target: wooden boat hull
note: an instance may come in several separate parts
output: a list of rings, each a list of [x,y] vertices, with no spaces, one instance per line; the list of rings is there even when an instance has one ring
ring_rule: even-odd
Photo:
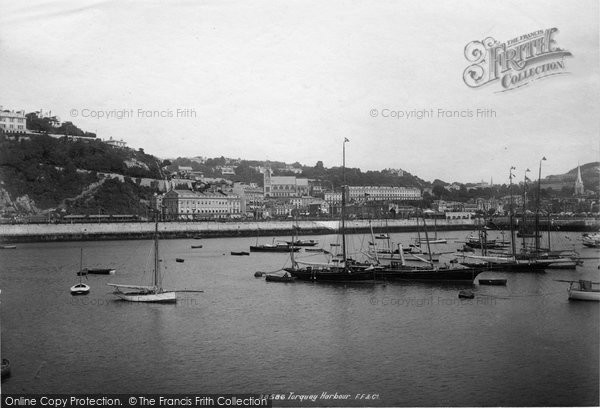
[[[317,245],[318,243],[318,241],[312,240],[298,240],[298,241],[291,242],[293,241],[286,241],[287,245],[290,245],[304,247],[313,247]]]
[[[177,299],[176,292],[147,293],[145,292],[131,292],[127,293],[117,291],[113,294],[122,300],[132,302],[155,303],[176,303]]]
[[[249,252],[241,251],[240,252],[232,251],[230,254],[234,256],[249,256],[250,254]]]
[[[600,248],[600,242],[596,241],[587,240],[583,240],[583,245],[590,248]]]
[[[573,289],[569,290],[569,299],[572,300],[596,301],[600,301],[600,291],[585,291]]]
[[[446,244],[448,240],[444,239],[431,239],[428,241],[426,239],[421,239],[420,242],[422,244],[427,244],[427,242],[429,242],[431,244]]]
[[[16,245],[0,245],[0,249],[16,249]]]
[[[192,245],[191,247],[192,249],[196,249],[203,248],[203,245]]]
[[[72,296],[86,295],[90,292],[90,288],[88,285],[84,284],[76,284],[70,288],[70,292]]]
[[[76,273],[78,276],[83,275],[89,274],[106,275],[113,275],[116,273],[115,269],[105,268],[94,268],[90,269],[85,269]]]
[[[258,245],[260,246],[250,246],[250,252],[268,252],[287,253],[292,252],[290,251],[296,252],[300,250],[300,248],[299,247],[275,246],[262,246]]]
[[[296,278],[292,276],[285,276],[271,275],[267,274],[266,276],[265,274],[265,280],[271,282],[292,282],[296,280]]]
[[[369,270],[363,269],[350,269],[350,273],[343,268],[309,268],[285,268],[284,270],[299,280],[306,281],[340,282],[373,281],[375,277],[373,268]]]

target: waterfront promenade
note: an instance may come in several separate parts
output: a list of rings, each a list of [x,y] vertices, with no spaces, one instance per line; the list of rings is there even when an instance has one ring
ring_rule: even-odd
[[[159,222],[159,233],[161,238],[166,239],[174,238],[256,236],[271,236],[292,235],[294,232],[299,235],[326,234],[338,232],[340,225],[339,220],[311,220],[291,221],[242,221],[220,222],[211,221],[193,222]],[[17,224],[5,224],[0,226],[0,242],[23,242],[101,240],[150,239],[154,231],[154,222],[132,222],[127,223]],[[390,219],[388,220],[352,220],[346,221],[347,232],[366,233],[370,232],[372,226],[374,232],[408,232],[417,230],[417,219]],[[567,220],[552,220],[552,230],[575,231],[597,231],[600,227],[600,219],[569,219]],[[445,220],[436,220],[436,230],[474,230],[482,223],[481,219],[463,219]],[[493,220],[498,228],[507,229],[507,222],[502,218]],[[428,232],[433,233],[433,220],[427,220]],[[540,220],[540,229],[547,229],[547,220]],[[423,221],[419,220],[420,228],[423,232]]]
[[[198,222],[162,222],[158,224],[160,238],[174,238],[252,236],[264,236],[291,235],[295,232],[300,235],[336,233],[339,229],[340,224],[339,220],[307,221],[247,221],[225,222],[206,221]],[[4,225],[0,226],[0,240],[7,242],[66,241],[95,240],[142,239],[150,239],[154,231],[154,222],[132,222],[130,223],[84,223],[62,224],[26,224]],[[372,224],[374,232],[392,232],[415,231],[418,227],[415,219],[398,219],[396,220],[358,220],[346,221],[347,232],[369,232]],[[464,229],[473,229],[476,225],[476,220],[468,220],[437,220],[437,230]],[[433,231],[433,220],[429,229]],[[419,223],[422,229],[422,220]]]

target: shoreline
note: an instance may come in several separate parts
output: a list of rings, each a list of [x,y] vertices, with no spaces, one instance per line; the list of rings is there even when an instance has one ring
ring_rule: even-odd
[[[288,235],[313,235],[336,234],[341,223],[337,220],[311,221],[293,221],[262,221],[216,222],[212,221],[190,222],[159,222],[159,238],[170,239],[273,236]],[[133,222],[131,223],[84,223],[62,224],[5,224],[0,226],[0,242],[7,243],[78,241],[122,240],[151,239],[154,233],[154,222]],[[372,227],[373,233],[396,232],[414,232],[419,228],[423,233],[423,222],[419,220],[419,226],[415,219],[393,219],[389,220],[354,220],[346,221],[346,230],[350,233],[370,233]],[[598,231],[600,227],[600,219],[574,219],[572,220],[551,220],[552,230],[563,231]],[[473,230],[479,227],[481,220],[475,219],[458,219],[454,220],[437,220],[436,231],[463,230]],[[498,229],[508,229],[508,221],[495,218],[494,223]],[[427,220],[427,229],[430,234],[434,231],[433,220]],[[548,226],[547,220],[540,220],[540,230],[546,231]]]

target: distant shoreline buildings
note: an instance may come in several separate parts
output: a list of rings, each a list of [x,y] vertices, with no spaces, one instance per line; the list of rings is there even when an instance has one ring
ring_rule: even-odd
[[[37,111],[26,114],[24,110],[9,110],[0,105],[0,129],[8,134],[15,134],[24,137],[33,136],[43,134],[56,138],[66,137],[72,140],[81,140],[85,141],[96,140],[100,140],[109,145],[118,148],[126,148],[128,143],[123,140],[116,140],[111,137],[106,140],[98,139],[95,134],[80,134],[59,133],[61,125],[68,124],[73,125],[69,122],[61,122],[57,116],[53,116],[51,111],[45,111],[41,109]],[[37,118],[45,120],[47,124],[48,130],[41,132],[27,128],[27,117],[32,114]]]

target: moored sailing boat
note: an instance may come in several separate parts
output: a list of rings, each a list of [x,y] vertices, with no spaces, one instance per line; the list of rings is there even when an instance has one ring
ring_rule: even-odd
[[[359,263],[347,257],[345,227],[345,202],[346,198],[345,173],[345,143],[350,141],[344,137],[343,146],[343,168],[342,166],[344,184],[342,187],[342,195],[341,216],[342,258],[339,262],[323,263],[303,263],[295,260],[293,251],[290,252],[291,256],[292,266],[283,270],[289,273],[298,280],[336,282],[365,281],[369,281],[374,279],[374,267],[369,264]]]
[[[82,267],[83,261],[83,250],[81,247],[80,258],[80,270],[77,274],[79,277],[79,283],[71,287],[70,290],[71,295],[75,296],[80,295],[85,295],[89,294],[90,290],[90,286],[82,282],[82,276],[88,274],[84,272]]]
[[[570,300],[581,300],[596,301],[600,301],[600,295],[599,282],[592,282],[588,280],[570,281],[570,286],[568,290]]]
[[[133,302],[173,303],[177,301],[176,291],[164,291],[162,287],[162,278],[159,255],[158,228],[158,217],[156,217],[154,239],[154,267],[151,286],[118,284],[108,283],[106,284],[115,288],[114,295],[123,300]]]
[[[460,263],[465,266],[472,267],[486,267],[490,270],[497,271],[528,272],[542,271],[545,269],[575,269],[577,262],[572,257],[564,256],[560,253],[551,253],[548,251],[542,251],[539,247],[539,222],[536,222],[536,230],[534,236],[536,239],[536,251],[529,251],[526,244],[525,237],[522,237],[522,248],[520,253],[517,253],[514,227],[513,220],[512,180],[515,175],[511,172],[516,168],[511,166],[509,173],[509,188],[510,196],[509,221],[511,240],[510,239],[511,253],[502,253],[488,254],[486,250],[496,248],[496,241],[487,239],[487,231],[483,227],[478,239],[473,238],[473,243],[476,240],[479,245],[468,245],[477,248],[481,248],[481,255],[474,255],[462,254],[463,258],[468,258],[468,260],[463,259]],[[522,211],[523,213],[522,224],[526,225],[526,208],[524,203]],[[524,182],[525,189],[529,179],[525,175]],[[526,174],[530,169],[526,169]],[[525,194],[523,200],[525,204]],[[537,215],[539,218],[539,210]]]

